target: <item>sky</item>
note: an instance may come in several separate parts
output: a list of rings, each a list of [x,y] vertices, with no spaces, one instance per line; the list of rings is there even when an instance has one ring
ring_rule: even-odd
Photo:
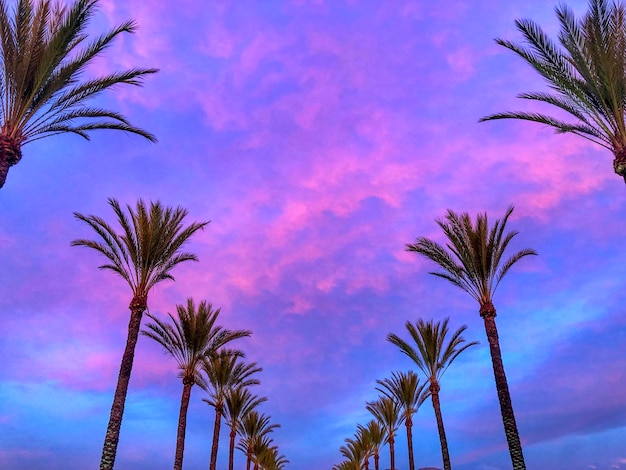
[[[417,368],[385,337],[392,332],[406,338],[405,322],[449,318],[452,330],[467,324],[465,339],[481,343],[463,353],[442,377],[440,396],[452,463],[456,470],[498,470],[511,469],[484,328],[475,300],[455,286],[428,274],[435,266],[404,249],[420,235],[444,241],[435,221],[450,210],[501,218],[510,204],[515,205],[508,227],[519,232],[510,249],[534,248],[540,256],[523,258],[506,276],[494,297],[503,358],[528,469],[539,470],[626,470],[626,330],[623,247],[626,224],[626,186],[613,172],[610,152],[575,136],[559,135],[537,124],[514,121],[478,123],[479,117],[505,110],[540,110],[515,96],[522,91],[546,91],[546,85],[523,61],[494,42],[495,37],[521,41],[514,19],[533,18],[553,37],[558,30],[553,0],[502,1],[344,0],[219,1],[103,0],[91,24],[95,35],[133,17],[138,31],[120,39],[87,71],[94,76],[136,66],[160,68],[142,87],[119,87],[94,102],[122,112],[135,124],[157,135],[158,143],[111,130],[95,132],[89,142],[77,136],[58,136],[28,144],[0,193],[0,469],[88,469],[98,465],[127,330],[131,292],[120,277],[97,268],[104,260],[93,250],[70,246],[72,240],[97,236],[72,213],[96,214],[115,224],[108,197],[134,206],[139,198],[188,209],[188,221],[211,221],[185,247],[200,259],[174,268],[175,282],[163,282],[150,291],[149,312],[164,319],[189,297],[221,307],[220,324],[254,333],[235,344],[263,369],[255,392],[269,399],[259,408],[281,426],[272,437],[293,470],[327,470],[342,460],[339,447],[371,418],[364,403],[377,398],[376,380]],[[182,386],[175,363],[152,339],[139,337],[116,461],[116,469],[163,469],[172,467]],[[185,469],[208,467],[214,412],[203,400],[207,394],[194,386],[188,415]],[[442,466],[436,421],[428,400],[414,418],[415,467]],[[396,467],[407,469],[406,437],[401,427],[396,440]],[[227,467],[227,439],[223,431],[217,468]],[[577,16],[585,13],[586,1],[569,0]],[[389,467],[388,449],[384,447],[380,468]],[[234,467],[243,468],[243,455],[237,451]]]

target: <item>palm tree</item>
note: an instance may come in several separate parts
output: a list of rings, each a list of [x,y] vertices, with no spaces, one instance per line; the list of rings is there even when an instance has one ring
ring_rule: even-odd
[[[270,417],[255,410],[250,410],[238,424],[238,432],[240,436],[240,441],[236,447],[246,455],[246,470],[250,470],[255,440],[268,434],[281,425],[277,424],[270,424]]]
[[[267,401],[267,397],[260,397],[253,395],[247,387],[240,386],[233,387],[226,391],[224,403],[226,411],[225,415],[227,424],[230,428],[229,443],[229,470],[233,470],[234,464],[234,452],[237,429],[243,417],[255,408],[261,403]]]
[[[258,460],[259,465],[260,469],[265,470],[282,470],[284,467],[289,462],[284,455],[280,454],[277,446],[273,445],[269,445],[260,449]]]
[[[577,121],[569,122],[543,114],[523,112],[503,112],[483,117],[480,121],[511,118],[537,122],[555,128],[558,133],[571,133],[591,141],[611,151],[614,156],[614,172],[626,179],[626,124],[624,120],[626,101],[626,10],[621,1],[590,0],[588,13],[578,22],[571,9],[564,5],[557,6],[556,12],[560,25],[559,39],[560,47],[548,37],[539,25],[530,20],[516,20],[516,26],[530,47],[526,47],[498,38],[497,43],[516,53],[535,69],[548,83],[553,93],[538,92],[522,93],[518,97],[549,104],[571,115]]]
[[[437,220],[448,241],[447,248],[427,238],[419,237],[416,243],[407,245],[407,250],[424,256],[433,261],[444,271],[430,273],[445,279],[470,294],[480,305],[480,315],[483,319],[490,350],[493,365],[495,380],[505,432],[514,470],[525,469],[524,458],[502,359],[495,319],[496,310],[492,302],[493,296],[500,282],[514,264],[524,257],[538,254],[533,249],[524,249],[512,255],[504,262],[502,258],[510,242],[518,233],[517,231],[504,232],[509,217],[514,210],[511,205],[502,220],[497,220],[493,227],[489,227],[487,214],[478,214],[474,225],[467,213],[457,214],[449,209],[445,220]]]
[[[178,377],[182,378],[183,388],[179,417],[174,467],[175,470],[182,470],[186,425],[186,419],[192,386],[196,383],[202,384],[203,380],[200,374],[202,365],[208,356],[215,354],[221,348],[231,341],[240,338],[250,336],[251,332],[244,330],[231,331],[216,324],[221,309],[214,310],[206,301],[202,301],[196,309],[193,299],[189,298],[186,305],[176,305],[178,319],[168,312],[172,324],[166,323],[148,313],[147,316],[154,322],[148,324],[142,334],[156,341],[164,347],[168,354],[174,358],[181,372]]]
[[[258,367],[256,363],[247,364],[239,361],[243,354],[239,351],[223,350],[211,357],[203,364],[203,370],[207,379],[205,389],[210,394],[210,399],[202,399],[207,403],[215,408],[215,418],[210,466],[210,470],[216,470],[218,447],[221,421],[225,406],[225,398],[229,389],[236,387],[245,387],[258,384],[260,383],[258,379],[251,378],[252,374],[262,371],[262,368]]]
[[[388,396],[380,396],[376,401],[366,403],[366,408],[382,426],[385,432],[385,441],[389,444],[390,452],[390,468],[395,470],[395,451],[394,446],[395,440],[395,436],[401,422],[402,418],[400,414],[400,406],[398,402]]]
[[[112,207],[122,228],[122,234],[118,234],[104,219],[93,215],[87,216],[74,212],[75,217],[89,225],[101,238],[101,242],[84,239],[73,240],[72,246],[83,246],[91,248],[102,254],[108,260],[99,269],[110,270],[122,277],[130,286],[133,296],[129,306],[130,316],[126,346],[123,354],[100,464],[101,469],[112,469],[114,464],[127,391],[132,369],[135,348],[139,333],[142,316],[147,307],[148,295],[153,286],[164,280],[175,280],[171,273],[174,267],[185,261],[197,261],[197,255],[181,251],[182,246],[192,235],[206,226],[209,222],[194,222],[184,228],[183,221],[188,211],[180,206],[176,208],[165,207],[159,202],[151,202],[149,209],[140,198],[135,209],[128,205],[130,222],[116,199],[111,198],[107,201]]]
[[[355,436],[355,441],[363,450],[363,462],[364,470],[369,470],[369,460],[374,454],[374,447],[375,445],[372,441],[372,436],[365,432],[363,427],[357,424],[357,430]]]
[[[254,463],[254,470],[260,470],[260,466],[263,455],[265,453],[273,446],[273,440],[268,436],[256,436],[252,441],[252,460]]]
[[[357,425],[357,432],[360,437],[369,443],[374,459],[375,470],[379,470],[379,451],[385,440],[385,432],[378,420],[370,420],[365,427],[361,425]]]
[[[383,388],[377,388],[377,390],[397,402],[401,410],[401,420],[405,423],[407,435],[408,452],[409,462],[409,470],[415,470],[413,449],[412,430],[412,417],[418,410],[421,405],[428,397],[429,391],[425,389],[426,382],[420,386],[418,377],[415,372],[411,371],[406,373],[400,372],[393,372],[392,377],[376,381]]]
[[[98,0],[78,0],[68,8],[60,2],[53,4],[48,0],[19,0],[11,15],[7,1],[0,2],[0,57],[2,64],[0,68],[0,188],[4,186],[10,167],[21,161],[23,145],[42,138],[63,133],[73,133],[89,139],[88,132],[98,129],[115,129],[137,134],[151,141],[157,141],[153,135],[130,124],[126,118],[117,112],[87,105],[88,100],[106,90],[121,84],[141,85],[145,76],[157,72],[156,69],[135,68],[97,78],[85,80],[81,77],[89,66],[121,34],[134,32],[136,28],[133,21],[127,21],[86,45],[88,23],[97,8]]]
[[[425,322],[420,318],[415,325],[407,321],[406,327],[417,349],[393,333],[386,337],[391,343],[399,347],[407,356],[413,360],[426,376],[429,384],[429,390],[437,422],[441,446],[444,470],[450,470],[451,466],[444,426],[441,411],[439,397],[440,386],[439,381],[442,375],[456,358],[469,347],[478,344],[477,342],[465,343],[462,333],[468,328],[464,325],[459,328],[446,343],[449,318],[445,318],[442,323],[433,321]]]
[[[340,446],[340,452],[345,459],[353,464],[359,470],[367,466],[365,462],[368,460],[370,451],[366,442],[357,436],[356,439],[348,438],[345,439],[345,445]]]

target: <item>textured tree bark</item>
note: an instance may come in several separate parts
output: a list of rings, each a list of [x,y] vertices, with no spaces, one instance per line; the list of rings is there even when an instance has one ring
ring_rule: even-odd
[[[390,452],[390,468],[391,470],[395,470],[395,451],[394,446],[395,440],[393,436],[393,433],[391,433],[388,440],[389,444]]]
[[[409,470],[415,470],[414,463],[413,443],[412,436],[412,420],[411,416],[407,416],[405,423],[407,435],[408,452],[409,466]]]
[[[218,449],[220,428],[221,422],[222,408],[219,404],[215,408],[216,414],[213,436],[211,456],[210,465],[209,470],[216,470],[216,465]]]
[[[451,470],[451,466],[446,435],[441,412],[439,396],[440,387],[437,381],[431,379],[430,390],[432,403],[436,418],[440,441],[444,470]]]
[[[185,378],[183,380],[183,390],[181,398],[181,404],[179,414],[177,437],[176,446],[174,466],[174,470],[182,470],[184,451],[186,428],[186,419],[190,397],[191,390],[194,383],[193,379]]]
[[[490,303],[486,303],[485,305],[481,305],[480,314],[484,321],[487,338],[489,343],[496,385],[506,437],[514,470],[525,470],[526,468],[520,439],[515,418],[509,390],[502,359],[497,329],[495,320],[496,312],[494,306]]]
[[[139,334],[142,315],[146,308],[147,302],[147,295],[142,296],[135,296],[129,306],[131,313],[128,329],[128,335],[125,349],[123,355],[115,393],[108,424],[101,458],[100,467],[101,470],[112,470],[114,465],[123,415],[126,397],[132,369],[135,348]]]
[[[229,470],[233,470],[234,466],[234,451],[236,434],[236,430],[234,426],[232,427],[231,428],[230,434],[229,449]]]
[[[379,470],[379,455],[377,451],[374,455],[374,458],[375,470]]]
[[[0,133],[0,189],[4,186],[10,167],[16,164],[20,161],[22,156],[21,149],[21,144],[20,140]]]
[[[615,173],[621,176],[626,180],[626,147],[618,148],[617,147],[613,149],[614,157],[615,157],[613,162],[614,168]]]

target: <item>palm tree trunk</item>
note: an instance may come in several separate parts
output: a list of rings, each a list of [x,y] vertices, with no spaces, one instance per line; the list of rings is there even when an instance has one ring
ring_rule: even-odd
[[[247,455],[246,468],[246,470],[250,470],[252,457],[251,455],[251,451],[249,449],[246,455]]]
[[[374,454],[374,456],[375,470],[379,470],[379,456],[378,452]]]
[[[412,420],[411,416],[407,416],[405,421],[407,436],[408,452],[409,466],[409,470],[415,470],[414,461],[413,445],[412,434]]]
[[[501,354],[497,329],[495,321],[496,311],[491,302],[481,306],[480,314],[484,321],[487,338],[489,343],[496,385],[506,437],[513,466],[513,470],[525,470],[526,468],[520,439],[517,427]]]
[[[438,382],[431,379],[430,390],[432,403],[436,418],[440,441],[444,470],[451,470],[451,466],[446,435],[440,407],[439,392],[440,388]]]
[[[0,136],[0,189],[4,186],[10,167],[18,163],[22,156],[21,149],[21,145],[18,140],[2,133]]]
[[[235,444],[236,430],[234,426],[232,426],[231,429],[230,433],[229,452],[229,470],[233,470],[234,466],[234,452]]]
[[[216,411],[216,416],[214,426],[212,446],[210,465],[209,470],[216,470],[216,465],[218,449],[221,420],[222,410],[220,405],[216,405],[215,409]]]
[[[394,439],[393,434],[390,434],[389,440],[390,454],[390,468],[391,470],[395,470],[395,458]]]
[[[174,470],[182,470],[183,459],[186,428],[186,418],[190,399],[190,395],[193,384],[193,380],[186,378],[183,381],[183,389],[179,414],[178,428],[176,446]]]
[[[147,295],[142,296],[135,296],[129,306],[131,313],[128,329],[128,335],[125,349],[123,355],[115,393],[108,424],[101,458],[100,467],[101,470],[112,470],[114,465],[123,415],[126,397],[133,364],[135,348],[139,334],[142,315],[146,308],[147,300]]]

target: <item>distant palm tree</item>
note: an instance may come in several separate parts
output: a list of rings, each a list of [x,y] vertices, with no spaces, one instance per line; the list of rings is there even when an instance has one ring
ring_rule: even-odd
[[[333,465],[332,470],[361,470],[361,468],[359,464],[354,462],[355,461],[348,460],[344,460],[346,461],[343,461],[338,464]]]
[[[86,45],[88,23],[97,8],[98,0],[78,0],[68,8],[60,2],[53,4],[47,0],[18,0],[12,15],[7,1],[0,1],[0,189],[4,186],[10,168],[22,159],[22,146],[35,140],[62,133],[73,133],[89,139],[88,132],[98,129],[115,129],[137,134],[155,142],[154,135],[132,125],[118,112],[86,105],[87,101],[104,91],[121,84],[141,85],[144,77],[158,70],[136,68],[88,80],[81,79],[89,65],[121,34],[135,32],[134,21],[127,21]]]
[[[345,438],[345,444],[340,447],[340,452],[345,459],[353,464],[357,468],[360,470],[366,467],[365,461],[366,462],[369,454],[369,450],[367,445],[364,440],[358,438],[358,435],[356,439],[350,438]]]
[[[405,424],[407,437],[409,464],[409,470],[415,470],[413,449],[412,428],[413,423],[412,418],[422,404],[429,397],[429,391],[425,389],[426,383],[420,385],[418,375],[412,371],[406,373],[402,372],[393,372],[392,377],[376,381],[381,387],[375,388],[380,392],[392,399],[399,404],[401,411],[401,418]]]
[[[388,396],[380,396],[376,401],[366,403],[366,409],[378,420],[385,431],[385,441],[389,444],[390,454],[390,468],[395,470],[395,436],[402,420],[400,413],[400,406],[398,402]]]
[[[116,199],[111,198],[107,201],[112,206],[122,230],[122,234],[118,234],[104,219],[93,215],[87,216],[74,212],[75,217],[89,225],[100,236],[101,242],[84,239],[73,240],[72,246],[83,246],[91,248],[102,254],[108,260],[99,269],[110,270],[122,277],[130,286],[133,296],[129,306],[131,312],[126,345],[123,355],[100,464],[101,469],[112,469],[114,464],[127,391],[132,369],[135,348],[139,333],[142,316],[147,307],[148,295],[153,286],[164,280],[175,280],[171,273],[174,267],[185,261],[197,261],[197,255],[181,251],[182,246],[192,235],[206,226],[208,222],[198,223],[194,222],[184,228],[183,221],[187,214],[187,210],[181,207],[173,208],[164,206],[159,202],[151,202],[149,209],[140,198],[135,209],[127,205],[130,221]]]
[[[496,310],[492,302],[492,298],[499,283],[513,265],[526,256],[538,254],[534,249],[522,249],[504,261],[503,256],[510,242],[518,232],[512,231],[505,234],[506,223],[513,210],[511,205],[502,220],[497,220],[493,227],[489,227],[487,214],[478,214],[475,225],[467,213],[457,214],[449,209],[445,220],[436,220],[448,241],[447,248],[427,238],[419,237],[416,243],[407,245],[407,250],[424,256],[433,261],[444,271],[430,273],[447,280],[471,295],[480,304],[480,315],[483,319],[489,344],[497,390],[505,432],[514,470],[526,469],[522,449],[502,359],[495,319]]]
[[[557,6],[556,11],[560,24],[559,41],[560,47],[548,37],[539,25],[530,20],[516,20],[516,25],[530,47],[526,47],[498,38],[497,43],[516,53],[537,71],[548,83],[553,93],[536,92],[519,94],[520,98],[547,103],[575,118],[575,122],[568,122],[540,113],[516,112],[503,112],[484,117],[480,121],[511,118],[537,122],[555,128],[558,133],[571,133],[591,141],[611,151],[614,156],[613,164],[615,173],[626,179],[626,124],[624,118],[626,106],[626,9],[621,1],[589,0],[589,11],[582,19],[577,21],[571,9],[564,5]]]
[[[217,354],[209,358],[203,365],[203,370],[206,376],[206,383],[205,390],[209,393],[210,399],[202,399],[207,403],[215,408],[215,417],[210,466],[210,470],[216,470],[217,457],[219,441],[220,428],[222,416],[224,412],[226,395],[229,389],[236,387],[246,387],[260,383],[258,379],[251,378],[252,374],[262,371],[262,368],[258,367],[256,363],[247,364],[238,360],[244,355],[239,351],[223,350]]]
[[[440,322],[435,323],[432,319],[429,323],[419,319],[415,325],[410,322],[406,322],[406,327],[417,349],[396,335],[389,334],[387,339],[413,360],[426,376],[429,384],[429,390],[437,422],[441,446],[444,470],[450,470],[451,466],[446,436],[441,411],[439,397],[440,386],[439,381],[442,375],[456,358],[469,347],[478,344],[477,342],[465,343],[462,333],[466,330],[467,326],[463,325],[447,340],[449,317]]]
[[[261,449],[259,455],[258,460],[260,470],[280,470],[284,469],[285,465],[289,462],[284,455],[280,454],[278,447],[274,445],[275,446],[267,446]]]
[[[273,443],[273,439],[266,435],[260,435],[254,437],[251,441],[251,452],[252,460],[254,464],[254,470],[262,470],[262,464],[267,457],[267,453],[272,451],[272,449],[276,449],[277,452],[277,447]]]
[[[237,428],[244,417],[261,403],[267,401],[267,397],[259,397],[251,393],[248,387],[239,386],[230,388],[226,391],[224,403],[226,411],[225,415],[227,424],[230,428],[229,443],[229,470],[233,470],[234,464],[234,456],[235,440],[237,433]]]
[[[357,432],[363,439],[369,443],[374,459],[375,470],[379,470],[379,458],[380,448],[383,444],[385,440],[385,432],[378,420],[370,420],[365,427],[361,425],[357,425]]]
[[[197,383],[203,384],[203,380],[200,374],[202,364],[212,355],[231,341],[244,337],[250,336],[251,332],[246,330],[228,330],[216,324],[221,309],[214,310],[206,301],[202,301],[196,309],[193,299],[189,298],[186,306],[177,304],[177,318],[168,313],[172,323],[168,324],[148,313],[147,316],[154,322],[148,324],[142,334],[158,342],[175,360],[181,372],[178,377],[182,378],[183,388],[179,417],[174,469],[182,470],[186,425],[186,419],[192,386]]]
[[[246,455],[246,470],[250,470],[250,467],[252,459],[253,449],[255,442],[259,436],[263,437],[270,433],[281,425],[277,424],[270,424],[270,417],[255,410],[250,410],[243,418],[238,425],[238,432],[240,436],[240,441],[236,447]]]

